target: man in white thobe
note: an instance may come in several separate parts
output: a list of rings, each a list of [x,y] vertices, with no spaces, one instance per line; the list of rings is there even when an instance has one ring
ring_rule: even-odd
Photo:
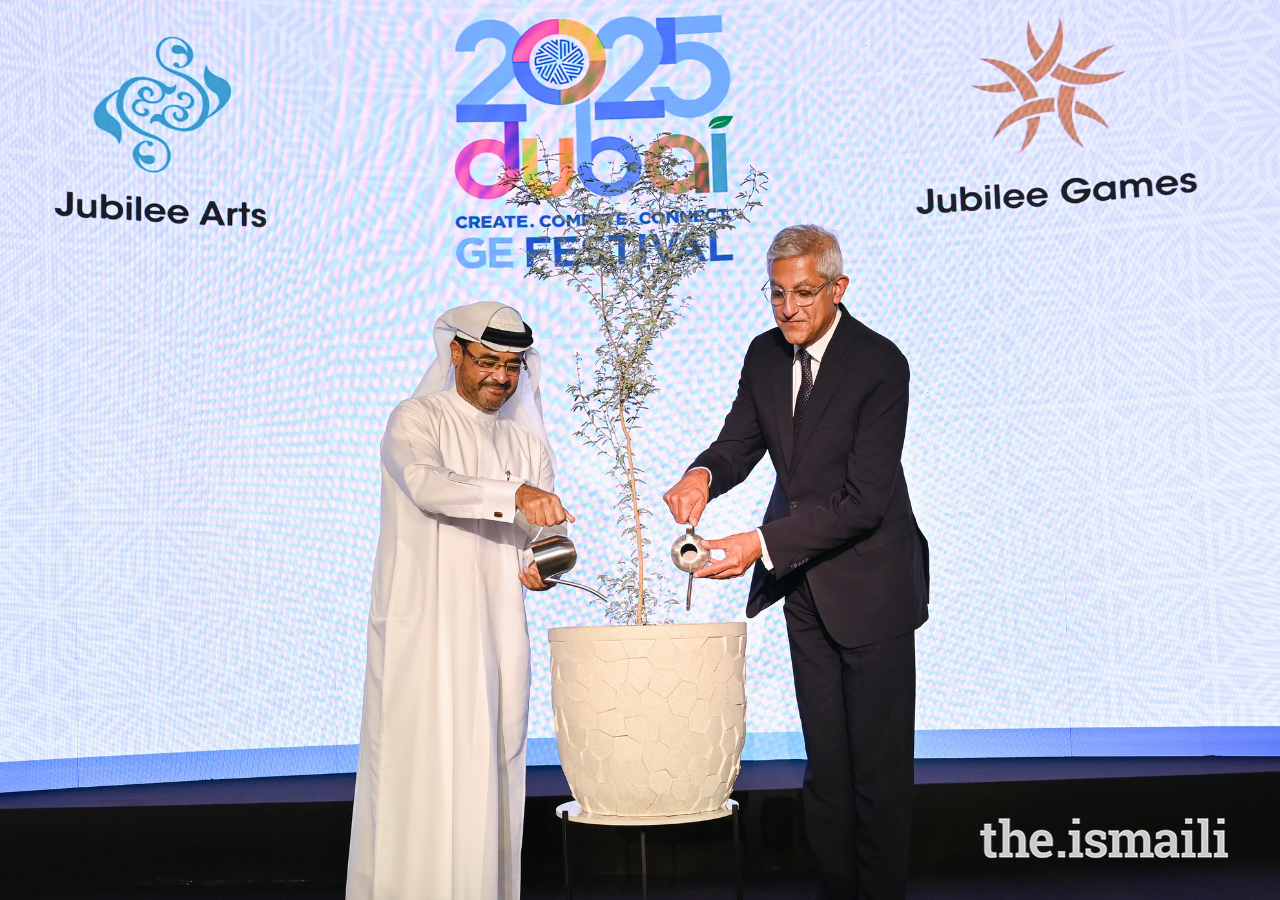
[[[393,410],[382,443],[382,511],[368,631],[368,660],[346,897],[350,900],[492,900],[519,897],[530,664],[523,589],[547,589],[527,554],[528,534],[516,522],[517,509],[532,525],[549,526],[572,520],[553,492],[553,459],[542,422],[539,393],[540,362],[530,330],[515,309],[492,301],[451,309],[435,323],[436,359],[417,391]]]

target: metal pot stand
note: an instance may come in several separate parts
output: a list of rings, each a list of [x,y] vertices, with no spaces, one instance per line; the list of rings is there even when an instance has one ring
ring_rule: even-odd
[[[740,837],[739,814],[739,804],[734,799],[727,799],[722,807],[713,811],[677,816],[606,816],[586,814],[575,800],[562,804],[556,808],[556,814],[562,824],[562,839],[566,900],[572,900],[572,889],[568,826],[570,821],[582,824],[637,827],[640,831],[641,882],[643,900],[648,900],[647,883],[647,863],[646,828],[653,826],[683,824],[731,817],[734,847],[736,899],[743,900],[743,857]]]

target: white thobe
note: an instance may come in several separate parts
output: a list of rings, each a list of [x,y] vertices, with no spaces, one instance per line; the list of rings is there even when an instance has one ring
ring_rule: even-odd
[[[524,482],[552,491],[552,464],[541,440],[508,420],[474,408],[451,389],[402,402],[392,413],[382,444],[382,512],[368,629],[368,659],[346,897],[350,900],[487,900],[519,897],[530,667],[523,589],[517,577],[528,538],[514,523],[516,490]]]

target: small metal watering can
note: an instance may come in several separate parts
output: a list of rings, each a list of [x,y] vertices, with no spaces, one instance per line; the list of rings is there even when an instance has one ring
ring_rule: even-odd
[[[584,590],[607,602],[606,595],[587,585],[557,577],[572,570],[578,559],[575,545],[568,536],[566,525],[550,526],[536,526],[529,524],[521,512],[516,513],[516,523],[531,535],[531,549],[534,562],[543,581],[548,584],[570,586]]]
[[[691,598],[694,581],[694,573],[704,567],[710,559],[710,551],[707,547],[703,538],[695,533],[692,525],[688,525],[685,533],[672,544],[671,555],[673,563],[679,570],[689,573],[689,579],[686,600],[686,611],[691,610]]]

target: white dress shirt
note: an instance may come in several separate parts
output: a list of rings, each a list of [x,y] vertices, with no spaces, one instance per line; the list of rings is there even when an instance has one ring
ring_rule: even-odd
[[[815,385],[823,358],[842,315],[841,311],[837,308],[837,314],[828,330],[807,349],[810,356],[810,364],[811,376]],[[795,405],[802,379],[802,369],[797,355],[800,347],[793,344],[793,355],[791,395],[791,407],[794,415]],[[771,571],[773,567],[762,531],[756,527],[756,532],[759,538],[763,564]],[[710,470],[698,466],[708,473],[710,479],[711,475]]]

